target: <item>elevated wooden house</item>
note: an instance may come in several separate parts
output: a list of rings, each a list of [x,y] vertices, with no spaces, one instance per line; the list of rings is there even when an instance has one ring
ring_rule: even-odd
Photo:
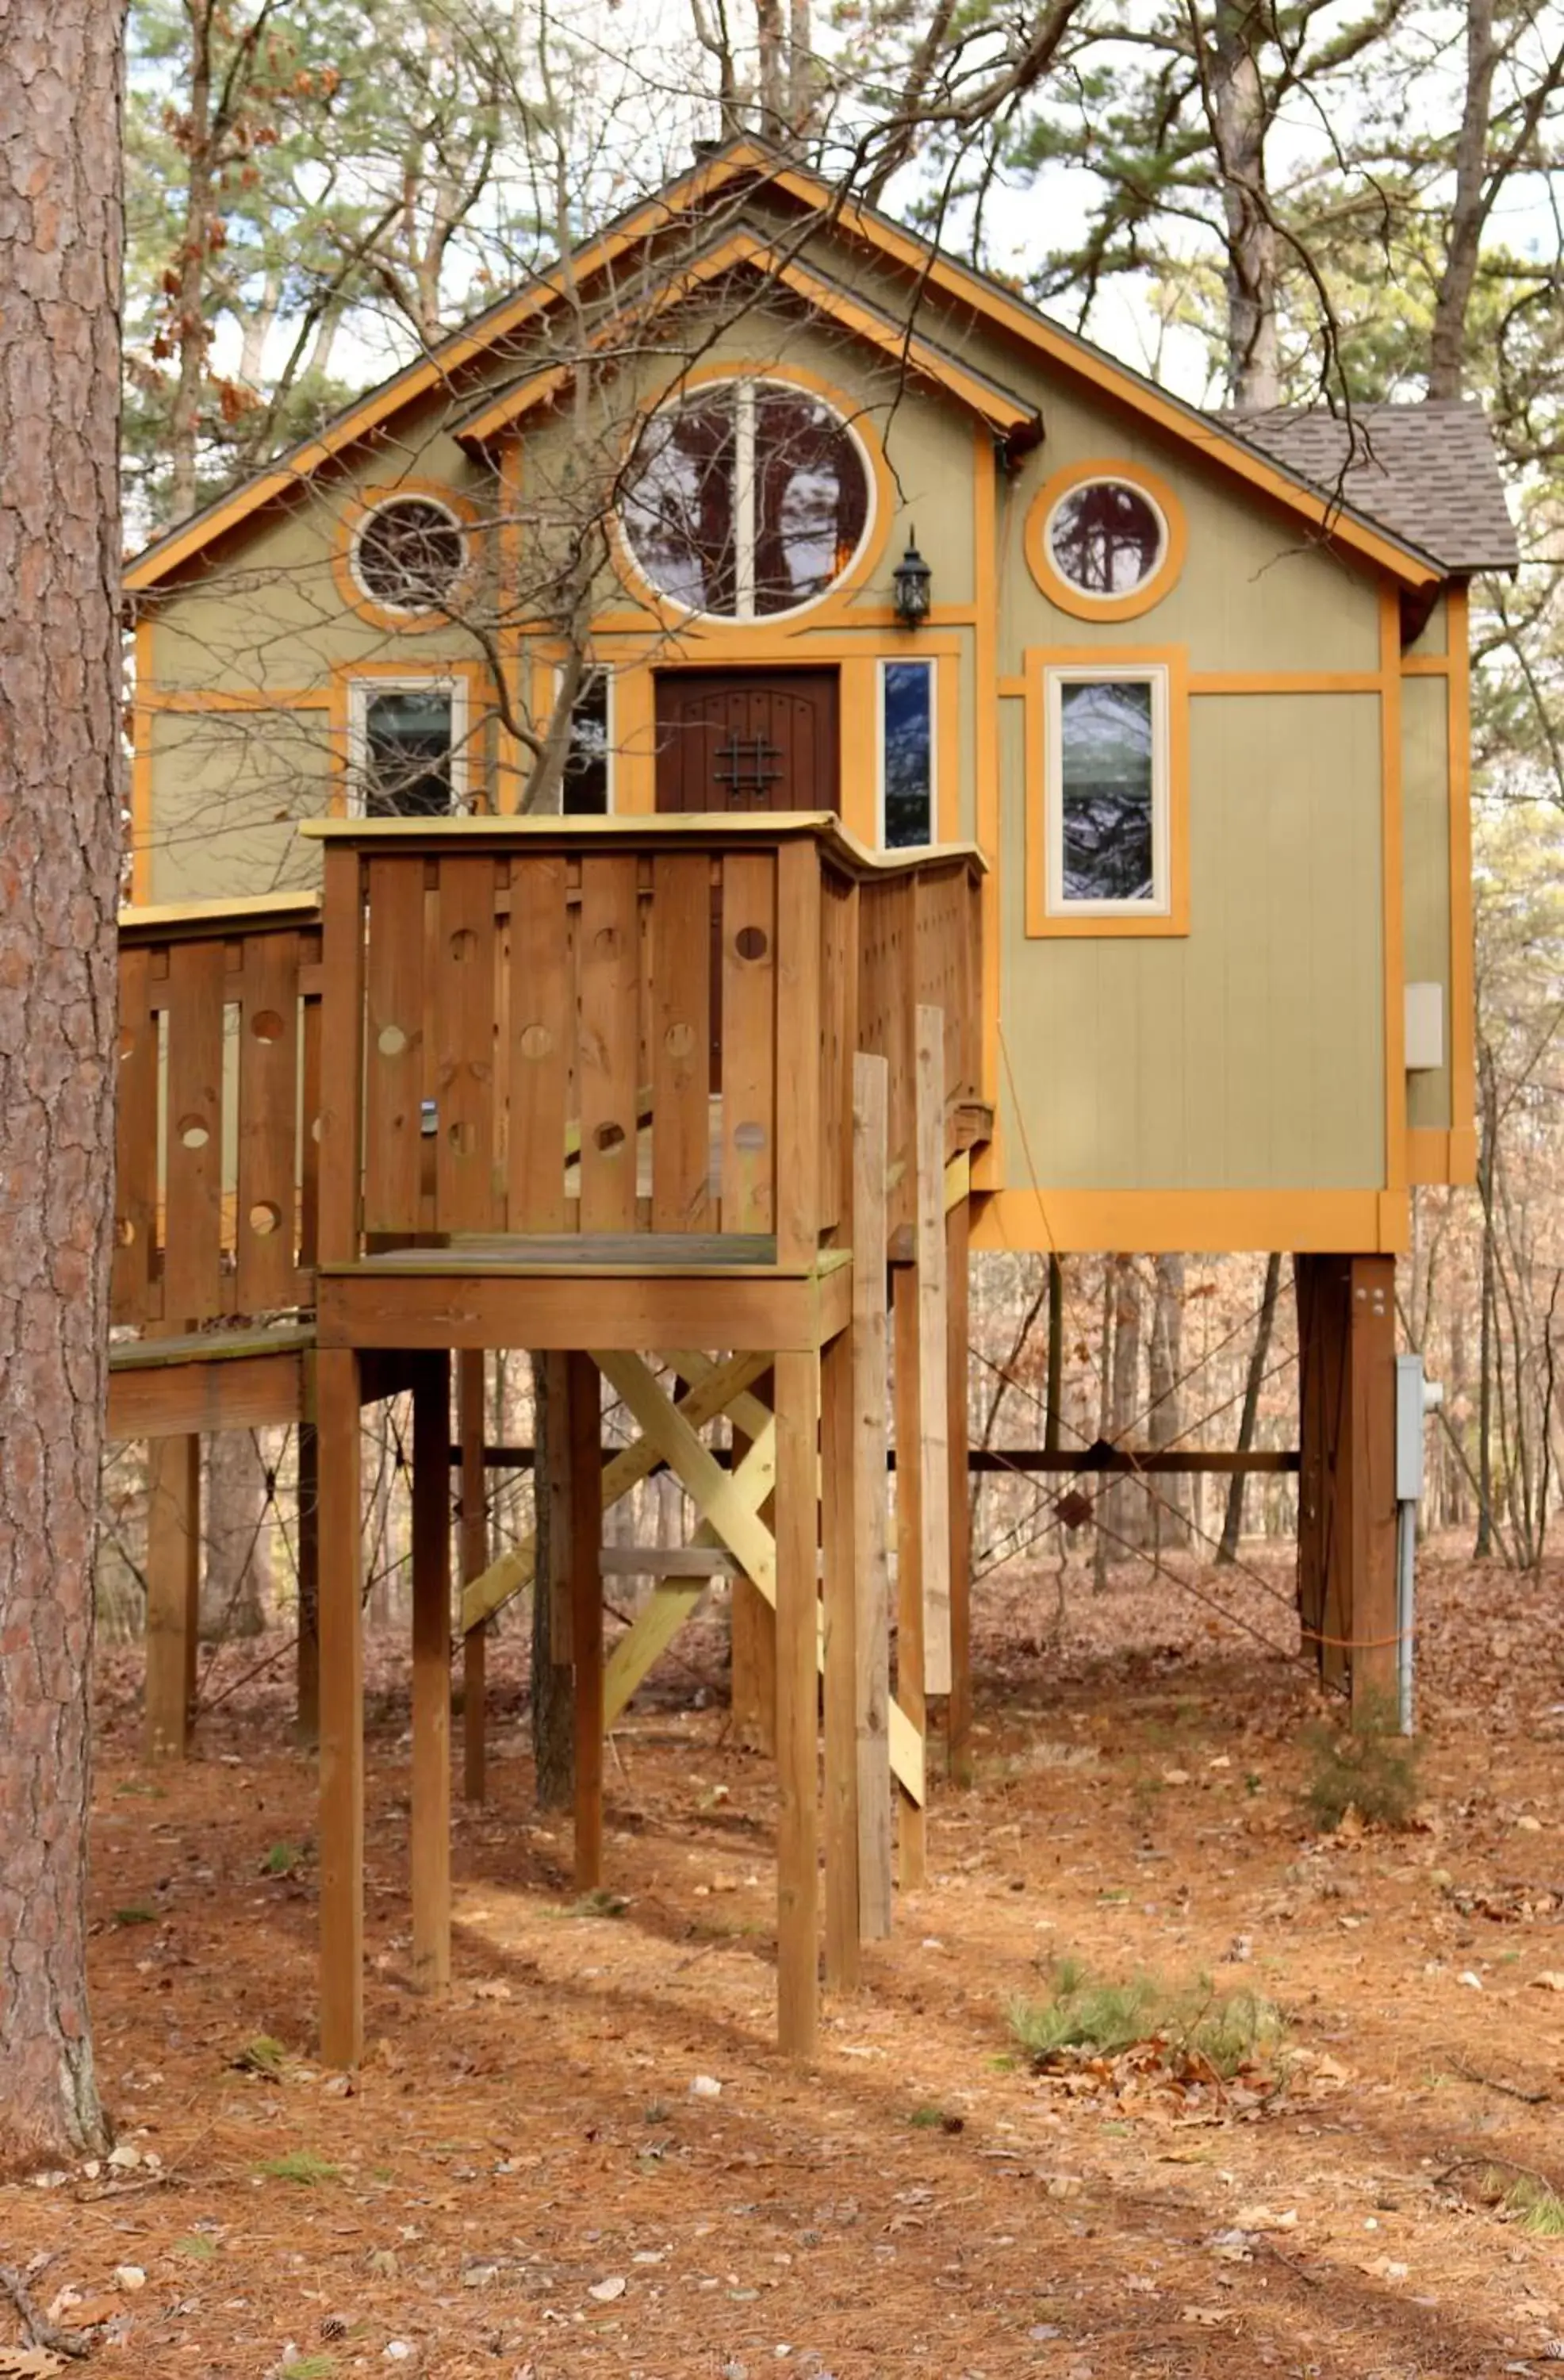
[[[579,1705],[579,1873],[596,1880],[600,1725],[718,1567],[776,1609],[782,2034],[806,2047],[814,2022],[817,1664],[826,1671],[826,1908],[831,1975],[889,1919],[891,1776],[913,1872],[920,1854],[926,1694],[950,1694],[957,1750],[964,1725],[964,1288],[968,1248],[1284,1249],[1300,1257],[1304,1617],[1333,1659],[1373,1676],[1388,1640],[1392,1281],[1413,1184],[1470,1181],[1474,1165],[1466,585],[1516,554],[1482,414],[1464,405],[1220,419],[1186,407],[988,279],[751,143],[727,147],[139,556],[127,577],[137,633],[132,905],[126,922],[115,1427],[159,1439],[151,1725],[170,1744],[183,1733],[194,1431],[304,1415],[319,1479],[325,2046],[357,2050],[361,1787],[357,1440],[359,1398],[411,1382],[418,1408],[414,1875],[417,1959],[430,1981],[444,1973],[449,1356],[493,1346],[560,1350],[572,1427],[570,1623]],[[616,1484],[668,1461],[697,1497],[704,1537],[605,1683],[601,1667],[598,1370],[647,1433]],[[886,1281],[897,1352],[899,1664],[886,1669]],[[528,1572],[525,1557],[490,1572],[474,1548],[465,1612],[475,1689],[485,1618]],[[698,1435],[722,1413],[749,1451],[725,1472]]]

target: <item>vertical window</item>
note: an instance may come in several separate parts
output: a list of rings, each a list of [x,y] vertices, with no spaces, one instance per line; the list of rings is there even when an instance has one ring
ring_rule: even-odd
[[[350,687],[349,804],[351,814],[369,818],[447,816],[460,807],[466,783],[466,687],[457,680],[426,678],[398,681],[360,679]]]
[[[583,816],[608,815],[612,808],[611,687],[609,672],[595,668],[585,676],[572,710],[569,749],[564,770],[561,808],[565,815]]]
[[[1166,914],[1170,905],[1167,675],[1163,668],[1152,668],[1130,674],[1051,669],[1047,676],[1048,905],[1050,913]]]
[[[934,841],[934,666],[926,661],[893,661],[880,663],[880,763],[882,799],[881,841],[886,849],[925,845]]]

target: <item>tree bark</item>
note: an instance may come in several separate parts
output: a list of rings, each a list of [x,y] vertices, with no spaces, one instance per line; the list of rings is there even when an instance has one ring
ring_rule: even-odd
[[[90,1716],[93,1557],[106,1391],[121,803],[118,459],[122,18],[113,0],[12,0],[0,16],[0,253],[6,259],[0,323],[0,2168],[97,2151],[106,2137],[94,2076],[86,1989],[84,1882],[91,1791]]]
[[[1463,390],[1466,323],[1488,202],[1485,191],[1489,124],[1497,53],[1495,42],[1493,0],[1468,0],[1466,14],[1466,82],[1455,157],[1455,186],[1444,260],[1430,336],[1428,394],[1431,398],[1460,398]]]
[[[1155,1298],[1149,1343],[1147,1442],[1154,1450],[1172,1446],[1182,1435],[1182,1392],[1183,1302],[1185,1287],[1185,1259],[1182,1254],[1162,1253],[1154,1259]],[[1158,1549],[1187,1547],[1190,1539],[1184,1482],[1171,1475],[1156,1483],[1150,1497],[1153,1543]]]
[[[1281,1256],[1275,1251],[1268,1257],[1259,1313],[1247,1371],[1238,1436],[1238,1451],[1246,1453],[1253,1445],[1258,1409],[1279,1287]],[[1216,1559],[1219,1564],[1231,1564],[1236,1558],[1241,1534],[1245,1482],[1243,1474],[1236,1473],[1230,1482],[1224,1522]]]
[[[248,1431],[212,1433],[206,1441],[206,1491],[202,1500],[204,1567],[200,1592],[200,1633],[209,1643],[252,1638],[265,1632],[271,1581],[265,1527],[265,1477],[260,1453]]]
[[[1230,402],[1243,407],[1267,408],[1280,402],[1280,379],[1277,318],[1277,236],[1271,221],[1266,179],[1267,99],[1257,55],[1268,18],[1258,0],[1217,0],[1211,102],[1227,237],[1228,379]]]

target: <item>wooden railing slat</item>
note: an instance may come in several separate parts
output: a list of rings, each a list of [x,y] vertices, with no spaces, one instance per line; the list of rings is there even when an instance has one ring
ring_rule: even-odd
[[[540,852],[512,862],[508,952],[509,1009],[508,1223],[512,1232],[557,1232],[567,1228],[564,1149],[576,1025],[565,858],[559,853]]]
[[[578,938],[579,1033],[577,1050],[580,1121],[580,1227],[583,1232],[619,1232],[636,1229],[639,953],[639,930],[635,856],[590,856],[583,859]]]
[[[649,1072],[652,1092],[652,1229],[659,1232],[707,1232],[712,1228],[710,1099],[711,897],[709,863],[704,854],[661,856],[653,860],[651,1000]]]
[[[222,1242],[224,1032],[226,981],[224,944],[214,941],[176,943],[170,952],[166,995],[168,1011],[164,1281],[164,1318],[184,1325],[211,1319],[224,1312]]]

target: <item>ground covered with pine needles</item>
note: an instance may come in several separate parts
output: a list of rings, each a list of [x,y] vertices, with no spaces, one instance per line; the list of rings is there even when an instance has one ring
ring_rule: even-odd
[[[135,1762],[135,1658],[104,1660],[92,1882],[94,2018],[116,2161],[0,2190],[0,2251],[45,2319],[91,2342],[91,2372],[220,2380],[399,2371],[447,2380],[937,2374],[958,2380],[1278,2374],[1400,2380],[1544,2369],[1564,2325],[1564,1579],[1473,1570],[1452,1549],[1425,1565],[1424,1754],[1397,1831],[1349,1806],[1329,1832],[1309,1797],[1330,1756],[1333,1718],[1295,1655],[1284,1567],[1109,1584],[1012,1570],[980,1586],[977,1779],[935,1802],[928,1888],[899,1900],[895,1939],[867,1950],[863,1993],[828,2003],[818,2067],[792,2071],[772,2050],[772,1773],[728,1728],[718,1621],[697,1624],[609,1759],[608,1894],[572,1900],[567,1826],[533,1812],[518,1640],[498,1640],[492,1799],[457,1815],[455,1986],[437,2004],[407,1988],[406,1669],[398,1645],[374,1645],[368,1864],[369,2058],[350,2082],[310,2054],[316,1889],[312,1767],[286,1746],[285,1663],[224,1695],[257,1651],[224,1652],[209,1675],[197,1757],[151,1778]],[[78,2368],[33,2348],[0,2301],[0,2374]]]

